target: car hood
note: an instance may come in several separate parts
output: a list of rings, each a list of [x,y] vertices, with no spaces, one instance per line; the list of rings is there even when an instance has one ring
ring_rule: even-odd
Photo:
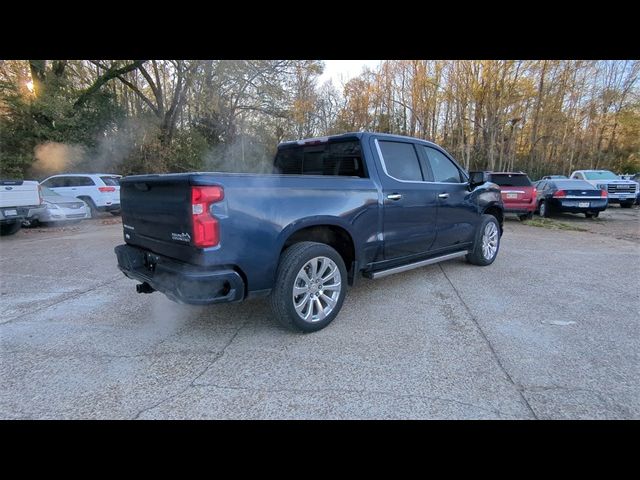
[[[82,202],[82,200],[72,196],[61,196],[59,195],[51,196],[43,195],[44,201],[55,204],[59,204],[77,202]]]

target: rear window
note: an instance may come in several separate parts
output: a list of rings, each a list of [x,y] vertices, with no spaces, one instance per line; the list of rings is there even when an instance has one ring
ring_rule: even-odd
[[[104,183],[107,186],[119,186],[118,177],[101,176],[100,178]]]
[[[310,175],[347,176],[366,178],[366,174],[363,163],[360,144],[359,140],[350,140],[348,141],[330,141],[325,143],[312,145],[294,145],[281,147],[276,154],[274,165],[274,173],[287,174]]]
[[[609,179],[614,180],[620,178],[612,172],[602,170],[604,171],[590,171],[584,172],[585,178],[589,180]]]
[[[562,189],[587,189],[591,190],[595,188],[593,185],[583,180],[556,180],[553,182],[557,188]]]
[[[500,186],[508,186],[512,187],[519,186],[532,186],[531,182],[527,175],[523,174],[491,174],[491,181],[496,184]]]

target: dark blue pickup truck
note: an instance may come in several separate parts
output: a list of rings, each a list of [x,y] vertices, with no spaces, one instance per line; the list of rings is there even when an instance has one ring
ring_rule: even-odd
[[[352,285],[358,276],[375,278],[462,256],[475,265],[490,265],[496,257],[502,233],[503,206],[498,186],[488,182],[485,172],[466,173],[440,146],[410,137],[373,133],[353,133],[279,144],[272,174],[198,173],[129,176],[121,179],[121,205],[125,244],[115,247],[119,267],[127,277],[140,281],[137,291],[146,294],[158,290],[179,303],[204,304],[241,301],[249,297],[269,295],[275,316],[283,325],[305,331],[316,331],[326,326],[337,316],[346,295],[347,284]]]

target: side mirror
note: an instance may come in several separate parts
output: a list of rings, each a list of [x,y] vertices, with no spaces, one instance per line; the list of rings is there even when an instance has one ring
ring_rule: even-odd
[[[489,181],[489,174],[484,171],[470,171],[469,174],[469,183],[470,187],[473,187],[484,184],[484,183]]]

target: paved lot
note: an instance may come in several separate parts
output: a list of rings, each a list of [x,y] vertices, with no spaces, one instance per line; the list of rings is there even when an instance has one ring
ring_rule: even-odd
[[[590,232],[555,230],[525,225],[509,217],[499,257],[491,267],[480,268],[456,260],[373,281],[363,279],[349,294],[339,318],[323,331],[307,335],[284,331],[272,320],[265,300],[215,307],[181,306],[168,301],[162,294],[136,295],[134,284],[117,271],[113,247],[122,241],[119,220],[106,217],[63,229],[26,230],[0,241],[0,418],[455,418],[640,418],[640,209],[622,210],[614,206],[596,222],[570,215],[557,219]]]

